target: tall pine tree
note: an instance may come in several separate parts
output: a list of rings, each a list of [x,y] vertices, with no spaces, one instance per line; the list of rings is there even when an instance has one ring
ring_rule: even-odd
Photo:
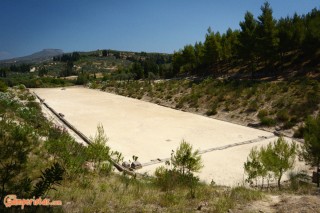
[[[246,62],[248,62],[251,69],[252,74],[252,76],[255,70],[255,66],[257,55],[257,37],[256,33],[257,27],[257,22],[254,18],[252,13],[248,12],[246,12],[244,19],[244,21],[239,24],[241,28],[241,30],[239,34],[239,39],[238,50],[240,58]]]
[[[263,6],[261,8],[262,13],[258,18],[257,34],[258,36],[257,40],[259,56],[271,67],[273,67],[274,62],[277,57],[277,51],[279,42],[278,35],[277,37],[278,32],[276,26],[276,21],[273,17],[273,12],[268,2],[265,2]]]

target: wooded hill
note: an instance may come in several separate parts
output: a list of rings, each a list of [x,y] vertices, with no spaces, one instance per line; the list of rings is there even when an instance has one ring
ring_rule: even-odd
[[[310,71],[319,71],[320,47],[320,11],[316,8],[304,16],[296,14],[277,20],[273,17],[273,12],[270,5],[267,1],[261,8],[261,14],[256,19],[251,12],[247,12],[244,17],[244,20],[239,23],[241,30],[235,30],[229,29],[224,33],[216,32],[209,27],[204,42],[197,42],[193,45],[187,45],[182,49],[174,53],[172,64],[174,75],[182,74],[213,75],[218,76],[231,73],[239,75],[244,72],[250,73],[252,77],[271,76],[291,73],[295,70]]]

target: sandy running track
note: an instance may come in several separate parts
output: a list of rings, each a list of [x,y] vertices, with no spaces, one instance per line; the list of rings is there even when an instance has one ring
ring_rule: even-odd
[[[276,137],[268,139],[261,139],[262,136],[269,137],[273,135],[272,133],[217,120],[194,114],[180,111],[160,106],[155,104],[82,87],[69,87],[64,90],[60,88],[50,88],[32,89],[36,94],[45,100],[45,102],[58,112],[63,113],[68,121],[86,135],[91,136],[95,135],[97,125],[101,123],[104,127],[106,133],[109,138],[109,144],[113,150],[121,151],[126,160],[131,160],[133,155],[138,156],[141,163],[148,163],[159,158],[161,159],[170,157],[171,151],[177,148],[182,139],[184,139],[192,144],[195,149],[204,150],[250,140],[256,139],[260,137],[260,141],[255,143],[236,146],[225,149],[208,152],[202,155],[204,167],[199,175],[201,179],[209,182],[213,179],[217,184],[228,185],[235,185],[243,182],[243,163],[245,162],[250,150],[253,146],[262,145],[275,140]],[[145,167],[139,171],[152,173],[160,164],[155,164]]]

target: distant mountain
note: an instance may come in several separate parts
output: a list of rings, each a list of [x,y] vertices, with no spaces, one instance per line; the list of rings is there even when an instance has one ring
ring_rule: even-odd
[[[0,64],[6,64],[19,63],[17,64],[26,63],[39,63],[49,60],[55,56],[63,54],[63,51],[60,49],[44,49],[41,51],[37,52],[30,55],[21,57],[3,60],[0,61]]]

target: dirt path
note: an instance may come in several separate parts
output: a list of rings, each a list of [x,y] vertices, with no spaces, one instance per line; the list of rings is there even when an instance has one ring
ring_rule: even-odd
[[[293,195],[286,194],[282,195],[267,195],[267,197],[261,200],[250,203],[244,206],[240,206],[236,207],[233,211],[235,213],[245,213],[249,212],[270,213],[309,213],[320,213],[320,196],[314,195]]]

